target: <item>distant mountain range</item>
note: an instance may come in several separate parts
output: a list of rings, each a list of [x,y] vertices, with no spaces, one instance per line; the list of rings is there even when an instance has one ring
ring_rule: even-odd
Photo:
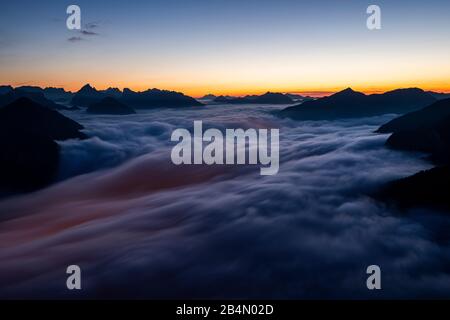
[[[155,89],[151,89],[141,92],[136,92],[126,88],[122,92],[116,88],[110,88],[106,90],[99,91],[87,84],[80,89],[74,96],[71,101],[72,106],[87,107],[102,100],[107,97],[112,97],[124,104],[136,108],[142,109],[160,107],[180,107],[201,106],[202,104],[193,98],[178,92]]]
[[[8,85],[0,86],[0,106],[8,104],[21,97],[27,97],[36,102],[52,109],[67,110],[81,107],[86,108],[98,102],[107,97],[111,97],[128,106],[141,109],[161,107],[173,108],[179,107],[202,106],[202,103],[193,98],[178,92],[165,90],[154,89],[150,89],[140,92],[136,92],[126,88],[122,91],[117,88],[109,88],[105,90],[98,90],[87,84],[78,91],[74,93],[68,92],[61,88],[42,88],[35,86],[25,86],[14,88]]]
[[[99,91],[93,87],[88,84],[84,85],[79,91],[74,94],[70,102],[71,105],[79,107],[87,107],[107,97],[112,97],[118,99],[122,96],[122,92],[116,88],[108,88],[107,90]]]
[[[383,187],[377,196],[385,200],[394,202],[403,207],[431,206],[450,210],[450,99],[446,99],[435,102],[431,105],[420,110],[403,115],[381,126],[377,131],[381,133],[392,133],[386,143],[388,147],[399,150],[423,152],[430,155],[430,158],[438,167],[417,174],[410,177],[392,182]]]
[[[280,112],[281,115],[298,120],[331,120],[345,118],[367,117],[390,113],[397,113],[401,114],[419,109],[429,105],[437,100],[434,96],[418,88],[400,89],[380,94],[365,95],[364,93],[353,91],[351,87],[330,96],[311,101],[307,101],[301,104],[286,108]]]
[[[66,91],[62,88],[56,88],[52,87],[42,88],[35,86],[22,86],[14,88],[23,92],[32,93],[40,93],[46,98],[59,103],[66,104],[73,97],[73,93]],[[14,89],[10,86],[0,86],[0,94],[4,94]]]
[[[261,95],[249,95],[244,97],[220,96],[209,94],[197,100],[182,93],[173,91],[154,89],[150,89],[140,92],[136,92],[126,88],[122,91],[117,88],[109,88],[105,90],[99,90],[87,84],[75,93],[53,87],[41,88],[37,86],[23,86],[14,88],[9,85],[0,86],[0,106],[5,105],[21,97],[27,97],[51,109],[76,109],[80,107],[86,108],[107,97],[111,97],[128,106],[138,109],[161,107],[179,107],[200,106],[204,104],[298,104],[281,111],[281,115],[300,120],[329,120],[341,118],[350,118],[377,115],[387,113],[404,113],[419,109],[428,105],[437,100],[450,98],[450,94],[430,91],[426,92],[416,88],[395,90],[381,94],[366,95],[360,92],[356,92],[349,88],[330,96],[317,99],[296,94],[267,92]]]
[[[134,109],[122,103],[116,99],[112,97],[106,97],[101,100],[90,105],[86,111],[89,113],[96,114],[124,115],[136,113]]]
[[[213,100],[217,98],[217,96],[213,94],[207,94],[197,100],[202,101],[208,101],[208,102]]]
[[[286,94],[268,92],[262,95],[250,95],[243,97],[238,97],[222,96],[216,97],[213,101],[214,103],[223,104],[290,104],[294,103],[293,97]]]
[[[178,92],[172,91],[163,90],[155,89],[151,89],[141,92],[136,92],[127,88],[123,90],[123,92],[120,101],[134,108],[144,109],[148,108],[161,107],[170,107],[168,108],[177,107],[183,107],[202,106],[203,104],[193,98]]]
[[[66,109],[70,109],[70,108],[60,104],[56,103],[52,100],[48,99],[44,94],[43,91],[37,91],[39,90],[32,91],[21,88],[11,89],[9,90],[0,90],[0,92],[5,92],[2,94],[0,94],[0,107],[7,105],[15,101],[20,98],[27,98],[32,100],[50,109],[61,110]]]
[[[226,95],[217,96],[212,94],[208,94],[198,99],[199,101],[204,102],[208,104],[290,104],[311,99],[311,97],[305,97],[300,95],[287,93],[285,94],[268,92],[261,95],[249,95],[242,97],[237,97]]]
[[[55,109],[68,109],[68,107],[54,102],[50,97],[57,99],[66,99],[70,96],[75,105],[87,107],[87,112],[98,114],[130,114],[135,112],[131,106],[139,108],[196,106],[201,105],[197,100],[177,92],[152,89],[142,92],[135,92],[129,89],[122,91],[116,88],[99,91],[87,84],[74,95],[57,88],[20,87],[0,86],[0,177],[0,193],[11,192],[31,191],[51,183],[55,176],[59,161],[59,146],[55,141],[75,138],[85,139],[86,135],[80,131],[84,128],[76,122],[58,113]],[[377,133],[392,133],[385,143],[388,147],[399,150],[426,152],[437,167],[385,185],[375,196],[386,201],[390,201],[404,207],[417,206],[433,206],[450,210],[450,98],[441,99],[446,96],[413,88],[396,90],[380,94],[368,95],[348,89],[329,96],[284,109],[281,114],[295,119],[312,120],[351,118],[389,113],[405,113],[380,127]],[[243,103],[274,104],[293,100],[288,94],[269,93],[259,96],[249,96],[241,98],[222,97],[228,102]]]

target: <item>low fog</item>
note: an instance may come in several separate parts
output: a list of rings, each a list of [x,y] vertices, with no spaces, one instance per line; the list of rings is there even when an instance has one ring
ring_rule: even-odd
[[[42,191],[0,201],[0,297],[173,298],[386,298],[450,297],[449,239],[445,233],[450,219],[441,213],[422,210],[399,212],[367,196],[384,183],[431,167],[420,154],[410,154],[389,150],[383,146],[387,136],[373,133],[378,126],[392,119],[394,115],[345,121],[300,122],[276,117],[272,112],[278,107],[211,106],[190,110],[156,110],[129,116],[94,116],[76,112],[66,114],[83,124],[90,140],[63,142],[60,182]],[[226,128],[280,128],[280,169],[276,176],[260,176],[258,166],[174,166],[170,160],[172,130],[183,127],[192,130],[193,120],[202,120],[205,127]],[[75,263],[82,268],[82,291],[74,293],[65,288],[65,267]],[[366,267],[372,264],[380,265],[382,273],[382,291],[369,291],[366,287]]]

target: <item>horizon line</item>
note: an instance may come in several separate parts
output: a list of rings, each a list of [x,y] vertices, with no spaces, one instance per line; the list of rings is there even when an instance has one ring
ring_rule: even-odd
[[[323,97],[328,96],[349,88],[355,91],[363,93],[367,95],[374,94],[380,94],[399,89],[404,89],[417,88],[427,92],[430,92],[446,94],[450,94],[450,88],[436,88],[424,89],[419,86],[404,86],[383,88],[357,89],[357,86],[354,87],[350,86],[345,86],[327,89],[297,90],[277,90],[267,89],[243,91],[238,93],[235,91],[223,92],[217,93],[205,91],[207,93],[197,94],[190,94],[183,90],[159,88],[150,86],[145,89],[133,87],[134,86],[117,86],[111,85],[98,87],[88,82],[76,89],[67,89],[67,87],[63,85],[46,85],[44,86],[37,84],[22,83],[16,84],[0,84],[0,86],[12,86],[14,89],[22,87],[37,87],[42,89],[51,88],[64,89],[66,92],[75,93],[86,85],[89,85],[96,90],[101,91],[111,88],[116,88],[123,92],[126,88],[136,92],[142,92],[147,90],[154,89],[179,92],[192,97],[196,99],[200,99],[207,95],[224,96],[243,97],[249,95],[261,95],[270,92],[274,93],[291,94],[314,97]]]

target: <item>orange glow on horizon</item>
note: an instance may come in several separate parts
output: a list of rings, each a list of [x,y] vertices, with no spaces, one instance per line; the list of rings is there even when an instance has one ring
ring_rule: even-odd
[[[12,87],[27,86],[52,87],[63,88],[67,91],[76,92],[87,83],[99,90],[104,90],[110,87],[116,87],[121,90],[128,88],[134,91],[144,91],[148,89],[155,88],[180,92],[195,98],[200,98],[207,94],[236,96],[255,95],[260,95],[269,92],[277,92],[304,95],[302,96],[320,97],[327,96],[351,86],[353,90],[367,94],[382,93],[401,88],[408,88],[415,87],[420,88],[426,91],[431,91],[443,93],[450,93],[450,85],[444,86],[440,86],[433,83],[420,85],[404,84],[394,84],[386,86],[372,86],[368,87],[347,85],[349,86],[335,86],[315,88],[302,88],[275,86],[271,88],[267,87],[262,88],[250,87],[235,88],[225,87],[219,89],[211,87],[191,86],[184,86],[186,87],[176,86],[172,87],[168,86],[139,84],[133,83],[116,85],[112,83],[97,83],[93,82],[57,84],[46,82],[30,83],[32,82],[24,82],[20,83],[12,83]]]

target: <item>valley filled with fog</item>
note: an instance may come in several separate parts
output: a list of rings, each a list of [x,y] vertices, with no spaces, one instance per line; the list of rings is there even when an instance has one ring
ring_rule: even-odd
[[[442,213],[419,209],[402,212],[372,199],[369,195],[385,183],[433,167],[421,155],[390,150],[383,145],[389,135],[373,133],[378,127],[396,116],[389,115],[349,120],[321,121],[299,121],[280,118],[274,113],[285,106],[212,105],[185,109],[155,109],[124,116],[91,115],[80,111],[64,111],[65,115],[82,124],[89,139],[61,141],[61,161],[58,176],[59,182],[45,189],[28,194],[0,200],[0,297],[7,297],[180,298],[381,298],[449,297],[450,291],[450,239],[447,233],[450,217]],[[205,165],[175,166],[170,159],[172,131],[178,128],[192,129],[194,120],[202,120],[205,128],[278,128],[280,132],[280,167],[277,175],[261,177],[258,165],[232,166]],[[79,294],[67,291],[65,285],[65,267],[75,263],[83,269],[83,289]],[[366,267],[373,264],[381,266],[383,291],[373,292],[366,289]]]

